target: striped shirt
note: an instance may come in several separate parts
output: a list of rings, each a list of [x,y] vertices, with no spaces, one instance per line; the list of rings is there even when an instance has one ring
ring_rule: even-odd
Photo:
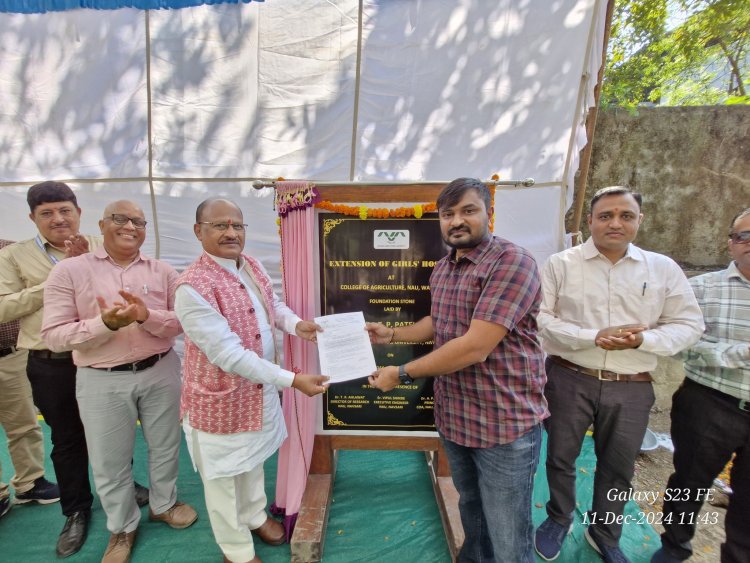
[[[540,280],[535,260],[526,250],[506,240],[490,236],[457,261],[453,251],[437,263],[430,278],[431,311],[436,349],[449,341],[466,333],[473,319],[504,325],[508,332],[485,361],[437,378],[434,383],[436,426],[448,440],[467,447],[485,448],[514,441],[549,415],[543,390],[546,380],[542,350],[537,338],[536,316],[541,300]]]
[[[705,332],[698,343],[682,353],[687,377],[701,384],[742,400],[750,401],[750,281],[741,274],[733,261],[727,269],[698,276],[689,280],[703,313],[706,327]]]

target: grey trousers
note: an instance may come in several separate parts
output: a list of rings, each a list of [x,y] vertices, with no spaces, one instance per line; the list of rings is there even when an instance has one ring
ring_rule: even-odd
[[[622,515],[626,500],[620,500],[617,495],[630,492],[635,462],[647,427],[650,410],[655,400],[651,382],[621,382],[601,381],[594,377],[571,370],[554,363],[548,359],[546,364],[548,380],[544,393],[548,401],[551,416],[544,421],[548,436],[546,470],[550,492],[547,513],[552,520],[566,527],[573,522],[576,505],[575,479],[577,474],[576,463],[586,431],[593,422],[594,428],[593,435],[597,460],[592,507],[587,519],[598,539],[609,545],[617,545],[622,534],[622,524],[617,522],[617,516]]]
[[[78,368],[76,395],[86,435],[86,440],[97,493],[107,516],[107,528],[111,533],[130,532],[138,528],[140,511],[135,501],[131,462],[133,455],[137,420],[141,421],[144,436],[148,449],[150,508],[156,514],[164,512],[176,502],[176,486],[181,436],[179,409],[181,387],[179,358],[173,350],[152,367],[138,372],[108,372],[91,368]]]

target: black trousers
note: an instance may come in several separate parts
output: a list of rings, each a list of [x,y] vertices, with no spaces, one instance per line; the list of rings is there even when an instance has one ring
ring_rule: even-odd
[[[75,393],[76,381],[76,367],[71,359],[49,359],[30,356],[27,365],[27,373],[32,389],[33,400],[51,429],[52,452],[51,457],[60,491],[62,513],[67,517],[78,511],[90,510],[93,502],[88,473],[88,456],[84,430],[80,417]]]
[[[573,521],[576,504],[575,482],[577,473],[575,463],[580,452],[585,434],[590,425],[594,425],[593,436],[597,461],[592,504],[587,520],[594,535],[607,545],[617,546],[622,532],[622,524],[616,520],[623,512],[626,501],[620,499],[630,491],[635,463],[648,423],[650,409],[654,402],[654,394],[651,382],[624,382],[601,381],[594,377],[571,370],[552,362],[548,358],[546,365],[548,380],[544,394],[548,401],[551,415],[545,422],[548,438],[546,470],[550,493],[550,500],[547,505],[548,516],[560,525],[569,526]]]
[[[675,470],[668,481],[664,505],[664,533],[661,538],[664,548],[675,557],[686,560],[693,554],[690,542],[695,533],[696,525],[715,525],[710,512],[701,519],[698,513],[714,480],[735,453],[731,474],[732,493],[725,520],[726,542],[721,547],[721,562],[726,563],[750,562],[750,412],[741,410],[737,399],[686,378],[673,396],[671,432],[675,450],[673,459]]]

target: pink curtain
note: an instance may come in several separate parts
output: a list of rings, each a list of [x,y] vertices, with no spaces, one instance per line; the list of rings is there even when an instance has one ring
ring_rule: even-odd
[[[276,207],[281,218],[282,280],[285,303],[304,320],[310,320],[315,316],[316,302],[313,260],[316,254],[311,242],[315,239],[315,212],[312,206],[319,196],[311,183],[295,181],[278,181],[276,187]],[[279,449],[276,488],[276,499],[271,509],[274,514],[283,516],[288,542],[293,532],[305,487],[310,465],[315,432],[316,398],[311,398],[294,389],[288,388],[283,390],[282,407],[289,437]],[[317,349],[314,345],[295,336],[284,335],[284,368],[303,373],[318,373]]]

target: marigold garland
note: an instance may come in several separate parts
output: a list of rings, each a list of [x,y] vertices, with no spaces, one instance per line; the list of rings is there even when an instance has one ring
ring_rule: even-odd
[[[424,213],[436,212],[437,208],[436,203],[431,203],[417,204],[411,207],[400,207],[391,209],[385,208],[369,208],[365,205],[357,206],[352,206],[341,204],[335,204],[330,201],[326,200],[315,204],[316,208],[344,215],[358,217],[363,220],[369,218],[397,218],[412,217],[421,218]]]
[[[352,206],[341,204],[336,204],[327,200],[314,203],[314,207],[320,209],[344,215],[358,217],[363,220],[370,218],[398,218],[413,217],[420,219],[425,213],[429,213],[437,211],[437,205],[433,202],[421,204],[416,204],[410,207],[400,207],[391,209],[385,208],[369,208],[364,205],[356,206]],[[489,219],[489,229],[490,233],[494,232],[494,220],[495,216],[493,212]],[[494,208],[495,190],[490,188],[491,202],[491,207]],[[491,179],[495,180],[499,179],[498,175],[493,175]]]

